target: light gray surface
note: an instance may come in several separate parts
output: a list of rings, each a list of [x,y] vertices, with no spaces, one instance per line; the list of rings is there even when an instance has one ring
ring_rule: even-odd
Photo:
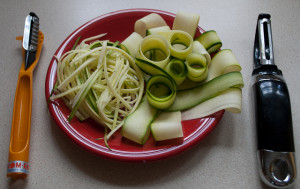
[[[6,0],[0,0],[0,85],[1,89],[0,108],[1,125],[0,138],[0,188],[122,188],[245,188],[265,188],[258,178],[256,162],[255,130],[252,113],[250,84],[253,56],[253,44],[257,17],[260,12],[271,13],[275,56],[275,62],[282,70],[289,87],[292,104],[296,152],[297,160],[300,160],[299,96],[300,92],[299,81],[299,75],[300,13],[300,1],[292,0],[250,0],[220,1],[214,0],[204,1],[196,0],[184,1],[180,0],[140,1],[119,0],[115,1],[46,1],[30,0],[26,1]],[[200,14],[200,26],[207,30],[213,29],[218,32],[223,42],[223,48],[231,48],[243,68],[242,72],[245,82],[245,86],[243,90],[243,110],[241,114],[233,114],[226,112],[220,123],[210,135],[192,149],[176,157],[161,161],[144,164],[131,164],[102,159],[80,149],[66,138],[56,125],[47,111],[45,96],[45,77],[50,60],[62,41],[74,30],[86,22],[105,13],[127,8],[150,8],[163,10],[175,13],[181,10]],[[41,26],[45,39],[41,57],[34,73],[33,86],[34,92],[33,97],[30,154],[30,175],[26,180],[12,181],[6,177],[6,168],[7,164],[14,96],[19,71],[22,61],[20,43],[15,40],[16,36],[22,35],[25,17],[30,11],[34,11],[40,18]],[[300,188],[300,180],[296,181],[294,188]],[[300,162],[296,161],[299,169]]]

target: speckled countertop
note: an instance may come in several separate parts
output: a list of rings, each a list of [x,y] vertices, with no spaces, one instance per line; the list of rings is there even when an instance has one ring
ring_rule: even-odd
[[[94,188],[212,188],[216,189],[235,188],[251,189],[266,188],[259,179],[256,161],[256,149],[255,132],[250,85],[253,57],[253,46],[257,17],[259,13],[269,13],[272,17],[273,40],[276,64],[281,68],[289,87],[292,106],[296,155],[296,160],[300,159],[300,118],[299,99],[300,89],[298,79],[299,72],[300,16],[300,1],[294,0],[283,1],[279,0],[238,0],[222,1],[212,0],[208,1],[194,0],[187,1],[175,0],[146,1],[142,0],[82,1],[73,1],[69,0],[61,1],[30,0],[26,1],[6,0],[1,0],[0,7],[0,85],[1,89],[0,108],[1,125],[0,136],[0,188]],[[217,127],[202,141],[191,149],[177,156],[165,160],[142,164],[123,163],[97,157],[83,150],[69,140],[56,125],[47,110],[45,95],[45,78],[48,67],[54,53],[61,43],[70,33],[83,24],[92,19],[103,14],[118,10],[131,8],[149,8],[163,10],[174,13],[182,10],[200,14],[200,26],[207,30],[213,29],[217,31],[223,42],[223,48],[231,48],[241,65],[245,84],[243,91],[243,109],[241,114],[234,114],[226,112]],[[34,72],[33,84],[34,98],[32,109],[31,137],[30,150],[30,173],[27,179],[14,181],[6,177],[10,135],[15,90],[17,83],[17,78],[22,60],[20,48],[20,43],[15,40],[16,36],[22,35],[24,26],[24,18],[31,11],[37,12],[42,23],[40,28],[45,35],[43,50],[38,66]],[[293,188],[300,188],[300,183],[298,179]],[[300,164],[297,160],[297,168]]]

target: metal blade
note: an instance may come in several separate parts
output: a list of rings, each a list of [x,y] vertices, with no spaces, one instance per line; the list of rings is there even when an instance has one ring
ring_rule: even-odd
[[[36,57],[36,51],[38,43],[39,27],[39,19],[35,13],[31,12],[30,13],[25,19],[25,24],[24,28],[23,41],[22,45],[25,51],[25,69],[28,69],[33,62],[35,61]]]

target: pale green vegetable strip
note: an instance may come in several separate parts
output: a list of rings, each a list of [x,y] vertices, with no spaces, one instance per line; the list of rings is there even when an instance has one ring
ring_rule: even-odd
[[[77,63],[84,58],[88,57],[87,56],[92,54],[102,49],[102,47],[99,47],[92,50],[88,51],[87,51],[79,56],[73,59],[72,60],[70,63],[70,65],[76,64]],[[75,50],[74,50],[75,52],[77,51]]]
[[[75,114],[77,118],[81,121],[83,121],[88,118],[89,118],[89,113],[88,115],[85,111],[84,112],[82,107],[81,106]],[[68,98],[63,97],[61,98],[69,109],[73,109],[71,107],[71,105],[67,99]]]
[[[86,44],[86,42],[91,41],[102,38],[103,37],[108,34],[104,33],[102,34],[101,34],[88,38],[87,38],[83,40],[82,40],[81,44]]]
[[[164,111],[180,111],[188,109],[196,106],[201,103],[218,95],[224,91],[232,87],[243,87],[244,84],[242,76],[240,72],[231,72],[217,77],[212,80],[208,81],[197,87],[191,89],[187,89],[182,91],[178,91],[177,94],[176,99],[173,105],[169,108]]]
[[[169,61],[170,55],[170,51],[168,45],[168,43],[165,38],[159,35],[152,35],[145,37],[141,43],[139,51],[136,57],[140,59],[146,60],[146,61],[156,65],[157,66],[161,68],[164,68],[167,64]],[[161,60],[154,60],[150,58],[152,57],[146,57],[146,53],[149,52],[151,53],[152,50],[160,50],[164,55],[164,57],[161,57]]]
[[[193,48],[192,52],[194,53],[198,53],[204,55],[206,58],[209,66],[211,62],[211,57],[210,55],[206,50],[202,44],[198,41],[194,41],[193,44]]]
[[[146,35],[160,34],[159,33],[159,32],[166,31],[167,31],[171,30],[169,26],[162,26],[158,27],[149,29],[146,31]]]
[[[209,67],[209,71],[208,75],[207,80],[208,81],[223,74],[230,72],[237,71],[241,71],[241,67],[239,63],[233,53],[230,49],[225,49],[220,51],[213,57],[213,58],[211,63]]]
[[[208,75],[205,81],[203,82],[207,82],[223,74],[236,71],[241,71],[241,67],[236,58],[230,49],[226,49],[218,52],[213,58],[211,63],[208,67]],[[183,90],[199,86],[199,83],[195,82],[192,82],[188,80],[185,80],[178,88],[178,90]]]
[[[177,86],[178,86],[186,79],[188,72],[188,70],[186,64],[182,61],[178,59],[172,59],[167,65],[165,69],[168,74],[175,80]]]
[[[74,79],[77,74],[85,68],[91,63],[97,59],[94,57],[92,58],[90,58],[82,64],[70,75],[60,83],[61,84],[57,87],[59,91],[60,90],[66,85],[73,79]]]
[[[148,102],[146,96],[144,96],[140,104],[136,110],[125,119],[124,124],[122,128],[122,136],[140,144],[144,144],[148,138],[150,133],[150,125],[154,119],[158,111],[158,110],[152,107]]]
[[[106,58],[107,50],[106,52],[107,46],[107,41],[104,41],[102,45],[102,46],[99,57],[97,68],[98,70],[103,64],[103,62],[106,62]]]
[[[148,80],[147,84],[146,93],[147,99],[150,105],[158,109],[162,110],[166,109],[171,106],[174,102],[176,97],[176,83],[170,76],[162,75],[154,75]]]
[[[218,35],[215,30],[209,30],[211,31],[207,31],[202,34],[197,38],[195,39],[198,41],[205,47],[208,52],[208,53],[212,53],[217,51],[221,48],[222,44],[222,43]]]
[[[68,120],[70,121],[73,117],[79,107],[80,103],[84,100],[88,92],[96,80],[98,76],[99,70],[96,70],[92,75],[86,82],[84,85],[77,94],[74,99],[74,102],[72,102],[72,108],[73,108],[69,116]]]
[[[231,88],[227,90],[226,90],[219,95],[204,102],[196,106],[195,107],[182,112],[182,119],[185,120],[189,120],[207,116],[224,109],[234,113],[240,113],[242,108],[242,90],[239,88]]]
[[[186,61],[186,63],[188,71],[188,78],[192,81],[199,82],[203,81],[207,78],[208,72],[208,67],[207,60],[204,55],[196,53],[190,53],[187,58]]]
[[[157,33],[160,35],[166,38],[168,43],[171,54],[171,56],[172,56],[181,60],[185,60],[188,55],[192,52],[193,48],[193,39],[190,34],[184,31],[178,30],[172,30],[168,31],[164,31]],[[178,44],[182,45],[180,46],[185,46],[185,48],[180,48],[180,49],[175,46]]]
[[[134,31],[138,33],[143,37],[147,36],[146,35],[146,30],[152,28],[163,26],[165,26],[167,25],[165,21],[159,14],[155,13],[150,13],[152,14],[147,15],[140,19],[136,21],[134,27]]]
[[[139,34],[135,32],[134,32],[126,38],[121,44],[121,48],[127,52],[134,58],[135,58],[137,53],[138,53],[139,47],[143,39],[140,34]]]
[[[197,14],[186,12],[181,11],[176,14],[173,24],[173,30],[181,30],[187,32],[194,38],[195,33],[197,29],[200,18],[201,17]]]
[[[52,95],[50,98],[50,100],[54,100],[60,98],[61,98],[71,93],[78,91],[82,88],[83,85],[79,85],[75,87],[65,91],[56,95]]]
[[[151,124],[150,129],[151,127],[152,136],[154,137],[155,141],[159,141],[177,138],[183,137],[183,131],[181,121],[181,112],[179,111],[175,112],[161,112],[155,119]]]

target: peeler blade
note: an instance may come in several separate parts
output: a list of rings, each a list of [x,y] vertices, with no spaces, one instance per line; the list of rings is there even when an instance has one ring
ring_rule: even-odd
[[[22,45],[25,51],[25,70],[29,68],[31,64],[35,61],[36,57],[36,52],[38,43],[39,31],[39,19],[37,15],[35,13],[31,12],[30,13],[25,19],[25,24],[24,28],[23,41]]]

